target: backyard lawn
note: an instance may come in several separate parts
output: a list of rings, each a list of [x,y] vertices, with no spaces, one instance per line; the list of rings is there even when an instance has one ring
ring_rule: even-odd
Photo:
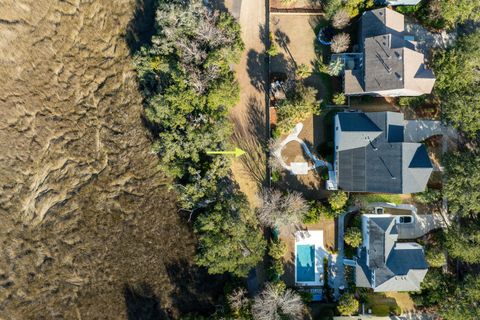
[[[379,193],[375,194],[356,194],[353,196],[354,200],[363,203],[367,204],[368,203],[381,202],[385,202],[397,204],[401,204],[405,201],[404,200],[400,194],[382,194]]]
[[[372,314],[378,316],[388,316],[392,312],[398,315],[401,314],[401,309],[398,305],[394,297],[389,297],[382,293],[375,293],[371,292],[367,294],[366,299],[365,307],[367,312],[371,311]]]

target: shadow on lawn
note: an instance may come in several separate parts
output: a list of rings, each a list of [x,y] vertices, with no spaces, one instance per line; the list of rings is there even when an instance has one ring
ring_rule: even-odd
[[[267,161],[265,152],[266,146],[263,141],[266,134],[265,129],[265,116],[261,102],[253,96],[250,96],[247,103],[247,108],[248,112],[242,120],[238,116],[232,118],[235,128],[232,140],[235,145],[246,152],[246,154],[239,158],[246,174],[250,176],[258,185],[260,187],[266,182],[266,167]]]
[[[160,304],[157,296],[153,292],[152,288],[147,283],[142,283],[137,287],[125,286],[124,291],[124,295],[127,311],[127,316],[128,320],[138,320],[171,319],[171,317],[165,311],[160,308]]]

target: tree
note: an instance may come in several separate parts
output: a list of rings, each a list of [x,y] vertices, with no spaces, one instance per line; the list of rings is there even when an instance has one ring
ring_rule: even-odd
[[[258,219],[264,226],[273,227],[296,227],[300,225],[308,211],[309,208],[307,203],[300,193],[296,192],[287,192],[284,196],[279,190],[271,189],[264,189],[260,195],[260,204],[257,210]]]
[[[423,306],[428,307],[436,305],[440,302],[445,300],[451,294],[452,288],[452,284],[454,284],[455,280],[450,278],[452,277],[447,274],[443,274],[442,270],[438,268],[430,268],[427,273],[424,279],[420,285],[421,291],[413,294],[413,298],[417,301]]]
[[[428,18],[426,22],[438,27],[443,27],[452,28],[458,23],[463,23],[468,20],[478,21],[480,18],[480,4],[478,1],[458,0],[453,1],[451,0],[431,0],[428,4]]]
[[[331,43],[331,48],[332,52],[337,53],[345,52],[348,48],[350,44],[350,38],[349,34],[345,33],[341,33],[334,36],[333,37]]]
[[[445,265],[446,263],[446,259],[445,254],[441,248],[439,247],[428,247],[425,254],[426,259],[430,267],[441,267]]]
[[[480,278],[470,275],[464,279],[462,284],[458,286],[453,295],[440,300],[440,314],[444,319],[455,320],[475,320],[480,318]]]
[[[227,294],[227,299],[228,305],[231,311],[233,318],[238,319],[247,319],[251,318],[250,303],[247,290],[244,288],[237,288],[232,291],[228,296]]]
[[[310,115],[319,113],[320,105],[316,98],[317,92],[314,88],[305,86],[301,82],[297,82],[293,88],[287,92],[287,96],[286,99],[280,102],[277,107],[277,118],[278,116],[277,127],[284,133],[286,133],[292,129],[297,123],[305,120]]]
[[[449,229],[448,233],[446,235],[446,246],[447,250],[451,257],[455,258],[470,264],[480,263],[480,229],[473,225],[468,226],[463,226],[460,228],[459,226],[455,226]]]
[[[228,158],[220,156],[213,159],[205,154],[206,149],[214,148],[225,149],[232,133],[231,122],[227,120],[229,110],[239,100],[239,86],[229,65],[238,61],[240,54],[244,47],[240,33],[240,27],[229,14],[208,10],[200,0],[176,1],[159,1],[156,17],[157,33],[152,39],[152,45],[143,47],[135,56],[134,62],[147,106],[145,116],[152,130],[154,140],[153,149],[159,156],[162,170],[174,180],[182,209],[193,211],[204,207],[206,203],[214,202],[224,187],[222,184],[229,175],[230,165]]]
[[[344,235],[344,241],[349,245],[354,248],[356,248],[360,246],[362,242],[362,234],[360,228],[356,227],[351,227],[346,230],[346,231]]]
[[[300,295],[289,289],[285,289],[285,285],[282,283],[268,283],[259,295],[255,297],[252,308],[252,312],[254,319],[259,320],[297,319],[302,319],[302,315],[304,306]]]
[[[474,217],[480,215],[480,156],[475,152],[466,152],[460,153],[456,152],[448,155],[445,162],[446,182],[443,188],[443,192],[449,201],[449,209],[452,213],[457,214],[463,217]]]
[[[296,76],[300,79],[304,79],[309,77],[312,73],[312,72],[309,67],[305,64],[301,63],[296,69]]]
[[[268,254],[273,259],[278,260],[282,258],[286,253],[287,247],[285,243],[280,240],[274,240],[270,242],[270,244]]]
[[[344,93],[338,93],[333,96],[333,103],[336,105],[344,105],[346,102],[346,98]]]
[[[195,231],[198,236],[199,246],[199,251],[197,255],[196,261],[198,265],[206,267],[211,274],[221,274],[225,272],[229,272],[239,277],[246,277],[248,273],[258,262],[262,260],[266,247],[266,243],[261,232],[258,228],[254,214],[249,208],[245,198],[240,196],[233,196],[220,202],[215,203],[210,212],[205,213],[198,217],[195,223]]]
[[[342,29],[346,27],[349,23],[350,21],[350,17],[348,13],[345,9],[340,9],[333,15],[332,22],[332,26],[337,29]]]
[[[433,67],[437,79],[434,93],[440,101],[444,118],[455,127],[473,136],[480,130],[480,122],[476,120],[480,115],[480,95],[479,91],[474,89],[480,85],[480,77],[477,71],[480,67],[480,58],[478,54],[480,47],[480,30],[470,34],[459,37],[454,46],[441,50],[436,51],[433,58]]]
[[[338,306],[337,307],[341,315],[346,315],[344,316],[352,315],[358,312],[359,306],[359,302],[355,298],[353,294],[349,293],[345,293],[340,297]]]
[[[342,71],[344,67],[344,65],[343,61],[339,58],[336,59],[331,61],[328,66],[328,74],[332,76],[339,76]]]
[[[345,206],[348,200],[348,196],[346,192],[339,190],[337,190],[332,193],[328,199],[328,201],[331,207],[334,211],[338,211],[342,210]]]

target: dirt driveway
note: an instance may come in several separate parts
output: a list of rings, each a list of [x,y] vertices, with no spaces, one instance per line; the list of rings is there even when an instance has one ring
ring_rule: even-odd
[[[237,79],[240,85],[240,102],[231,111],[231,119],[235,126],[234,143],[247,152],[244,156],[234,160],[232,167],[233,174],[241,189],[247,196],[253,205],[255,201],[255,195],[259,187],[265,180],[266,162],[264,149],[266,140],[266,95],[265,91],[268,77],[268,67],[265,52],[265,41],[267,37],[266,24],[266,4],[264,0],[217,0],[220,5],[229,10],[238,20],[242,29],[242,38],[245,44],[245,49],[242,55],[240,63],[235,67],[237,74]]]

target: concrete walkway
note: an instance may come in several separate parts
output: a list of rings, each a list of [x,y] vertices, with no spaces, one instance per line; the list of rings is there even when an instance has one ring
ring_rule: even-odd
[[[322,166],[327,167],[330,172],[332,169],[332,165],[324,161],[319,159],[314,155],[313,155],[304,141],[298,137],[303,128],[303,123],[298,123],[293,130],[293,132],[284,139],[280,144],[276,150],[274,150],[273,154],[279,162],[283,168],[287,170],[293,174],[307,174],[309,170],[312,170],[316,168]],[[304,163],[292,163],[289,165],[286,164],[282,157],[282,151],[288,143],[293,142],[293,141],[298,142],[302,147],[307,156],[313,161],[313,164],[309,166],[306,162]],[[305,164],[303,172],[299,172],[297,167],[293,164]]]

